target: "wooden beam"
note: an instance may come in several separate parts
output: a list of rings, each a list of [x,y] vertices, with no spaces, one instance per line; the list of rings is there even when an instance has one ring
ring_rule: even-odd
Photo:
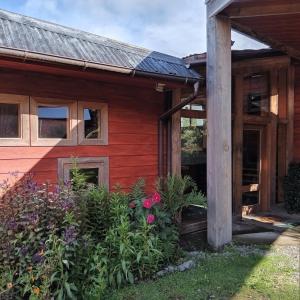
[[[235,0],[206,0],[207,10],[207,17],[209,18],[217,15],[218,14],[232,3]]]
[[[233,191],[234,211],[235,215],[242,215],[242,179],[243,157],[243,96],[244,91],[243,86],[244,80],[242,75],[234,76],[234,89],[235,87],[234,96],[234,117],[233,140]]]
[[[283,52],[296,59],[300,60],[300,51],[295,49],[296,48],[290,47],[285,45],[280,42],[265,36],[253,30],[247,26],[243,25],[239,23],[235,20],[231,20],[233,30],[234,30],[245,35],[258,41],[264,43],[268,45],[272,48]]]
[[[207,85],[208,97],[207,118],[208,124],[207,161],[207,188],[208,210],[208,243],[214,248],[219,248],[232,241],[232,152],[231,148],[232,140],[231,136],[232,128],[231,124],[232,120],[231,115],[231,28],[229,19],[223,18],[217,16],[208,18],[207,33],[207,43],[208,47],[207,56]]]
[[[256,17],[269,16],[280,15],[299,14],[300,12],[300,3],[289,3],[281,4],[263,5],[263,0],[261,5],[248,6],[244,5],[244,6],[240,5],[239,7],[230,7],[226,9],[225,14],[230,18],[235,18]]]
[[[290,64],[291,60],[290,57],[283,55],[284,56],[280,56],[265,58],[258,58],[242,60],[242,61],[233,62],[232,67],[234,75],[235,74],[241,74],[244,76],[246,76],[252,73],[262,72],[277,68],[277,69],[286,67],[287,68]]]
[[[202,119],[206,119],[207,115],[206,116],[206,111],[190,110],[182,109],[181,112],[181,117],[188,118]]]
[[[171,165],[171,169],[172,175],[181,175],[181,113],[179,110],[177,113],[173,114],[172,119],[172,148],[171,161],[172,159]],[[172,100],[172,105],[173,107],[181,102],[181,89],[175,89],[174,91],[173,89]]]

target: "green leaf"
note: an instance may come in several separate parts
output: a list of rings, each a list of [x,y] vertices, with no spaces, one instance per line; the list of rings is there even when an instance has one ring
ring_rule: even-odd
[[[67,267],[69,270],[69,261],[67,260],[62,260],[62,261]]]
[[[132,273],[130,271],[128,274],[128,279],[131,284],[135,283],[134,282],[134,277]]]
[[[137,256],[137,263],[139,263],[142,256],[142,252],[140,251]]]
[[[65,282],[64,285],[67,292],[68,297],[71,299],[76,299],[75,295],[71,292],[71,288],[68,282]]]

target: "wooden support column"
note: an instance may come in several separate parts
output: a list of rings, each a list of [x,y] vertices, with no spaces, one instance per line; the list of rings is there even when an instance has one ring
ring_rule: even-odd
[[[284,202],[283,181],[287,173],[287,68],[283,68],[279,70],[278,86],[279,104],[278,115],[279,119],[278,128],[278,152],[277,156],[278,174],[277,187],[278,185],[277,202]]]
[[[287,99],[288,97],[287,110],[288,123],[287,126],[287,168],[290,163],[291,163],[293,159],[294,135],[294,105],[295,83],[295,66],[291,65],[288,70],[287,95],[288,93]]]
[[[237,217],[242,215],[242,179],[243,157],[243,76],[240,74],[234,76],[234,89],[235,87],[234,96],[234,116],[233,139],[233,189],[234,209],[234,213]]]
[[[179,111],[172,115],[172,156],[171,169],[172,175],[181,175],[181,112]],[[175,89],[173,92],[172,101],[172,105],[173,107],[177,104],[181,102],[181,89]]]
[[[268,148],[270,159],[269,158],[270,179],[269,177],[270,183],[270,199],[269,203],[265,206],[265,210],[270,210],[270,205],[276,203],[276,175],[277,169],[276,171],[277,161],[277,137],[278,115],[278,109],[279,105],[278,100],[279,99],[278,94],[278,70],[276,69],[271,71],[271,75],[270,80],[271,86],[270,91],[271,89],[270,105],[271,121],[269,125],[268,132],[268,139],[270,139],[270,148]]]
[[[208,124],[207,159],[207,188],[208,210],[208,243],[215,248],[219,248],[232,240],[232,149],[231,102],[231,26],[228,18],[218,16],[208,17],[207,32],[207,83],[208,105],[207,120]]]

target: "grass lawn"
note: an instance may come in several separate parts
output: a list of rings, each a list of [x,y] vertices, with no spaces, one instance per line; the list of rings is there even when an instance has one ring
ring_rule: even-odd
[[[220,253],[205,253],[199,258],[197,267],[188,271],[180,273],[175,273],[162,278],[128,287],[116,292],[110,296],[110,300],[154,300],[158,300],[209,299],[287,299],[296,300],[300,299],[299,278],[299,255],[297,258],[298,249],[293,248],[292,254],[289,253],[291,249],[269,249],[266,247],[252,247],[230,246]]]

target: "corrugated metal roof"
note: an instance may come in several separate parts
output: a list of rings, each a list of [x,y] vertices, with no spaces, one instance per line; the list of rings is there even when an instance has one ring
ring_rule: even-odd
[[[151,73],[186,78],[198,79],[199,75],[195,72],[187,68],[183,60],[179,58],[127,44],[93,34],[25,16],[1,10],[0,11],[0,47],[2,48],[19,50],[71,59],[79,60],[97,64],[113,66]]]

